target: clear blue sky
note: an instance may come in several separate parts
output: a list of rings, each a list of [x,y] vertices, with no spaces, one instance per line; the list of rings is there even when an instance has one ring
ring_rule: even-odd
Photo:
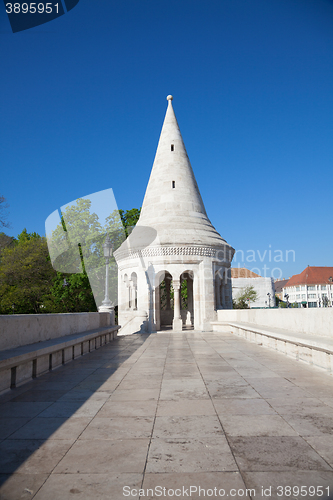
[[[307,265],[332,266],[333,234],[332,230],[333,138],[333,0],[132,0],[81,0],[75,8],[60,18],[36,28],[13,34],[2,3],[0,7],[1,130],[0,141],[1,179],[0,191],[9,201],[11,227],[6,233],[15,236],[24,229],[44,234],[44,220],[56,209],[77,198],[112,187],[120,209],[141,207],[167,105],[166,95],[173,94],[175,111],[208,215],[218,231],[234,248],[243,250],[245,260],[254,249],[257,261],[244,263],[249,268],[268,268],[279,267],[285,277],[301,272]],[[284,262],[269,262],[269,250],[283,258]],[[295,262],[290,253],[286,263],[286,250],[295,250]],[[233,265],[243,265],[239,257]]]

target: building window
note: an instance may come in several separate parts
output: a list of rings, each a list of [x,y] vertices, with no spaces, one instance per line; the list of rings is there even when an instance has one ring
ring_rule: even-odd
[[[314,286],[308,286],[308,290],[314,290],[317,288]]]
[[[171,149],[172,153],[174,150],[174,146],[175,145],[171,144]]]
[[[321,285],[321,290],[326,290],[326,285]]]
[[[298,285],[296,288],[297,293],[299,290],[300,292],[300,287]]]
[[[308,294],[308,298],[311,299],[315,299],[316,298],[316,294]]]
[[[300,299],[300,294],[296,294],[296,299]]]
[[[308,302],[308,306],[309,308],[313,308],[317,307],[317,303],[315,302]]]
[[[172,188],[175,188],[175,181],[172,181]]]

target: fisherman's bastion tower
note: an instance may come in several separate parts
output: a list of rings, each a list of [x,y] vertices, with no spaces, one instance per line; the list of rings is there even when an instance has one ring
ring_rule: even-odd
[[[218,309],[232,309],[232,300],[230,266],[235,250],[222,238],[212,225],[207,215],[182,138],[172,105],[172,96],[168,95],[168,106],[159,141],[155,158],[138,223],[127,239],[114,254],[118,265],[118,322],[122,326],[121,333],[152,332],[165,328],[171,328],[175,331],[180,331],[184,328],[202,331],[212,331],[211,322],[216,320]]]

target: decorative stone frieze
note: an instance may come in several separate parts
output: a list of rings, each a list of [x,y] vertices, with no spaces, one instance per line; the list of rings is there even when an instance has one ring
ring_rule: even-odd
[[[217,248],[205,246],[184,246],[180,247],[176,246],[158,246],[154,247],[148,247],[142,250],[122,249],[122,251],[117,251],[117,259],[134,258],[144,258],[166,256],[190,256],[190,255],[199,257],[203,256],[212,257],[216,257],[220,260],[224,260],[225,256],[225,251],[220,248]]]

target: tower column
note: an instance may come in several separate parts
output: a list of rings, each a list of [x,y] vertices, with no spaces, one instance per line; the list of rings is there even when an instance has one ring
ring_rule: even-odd
[[[160,330],[161,326],[160,313],[160,286],[157,286],[155,289],[155,320],[156,330]]]
[[[180,280],[173,280],[174,296],[174,313],[173,326],[173,330],[181,331],[182,329],[182,322],[180,308]]]
[[[134,284],[132,280],[129,280],[129,309],[134,309],[133,300],[134,302]]]

